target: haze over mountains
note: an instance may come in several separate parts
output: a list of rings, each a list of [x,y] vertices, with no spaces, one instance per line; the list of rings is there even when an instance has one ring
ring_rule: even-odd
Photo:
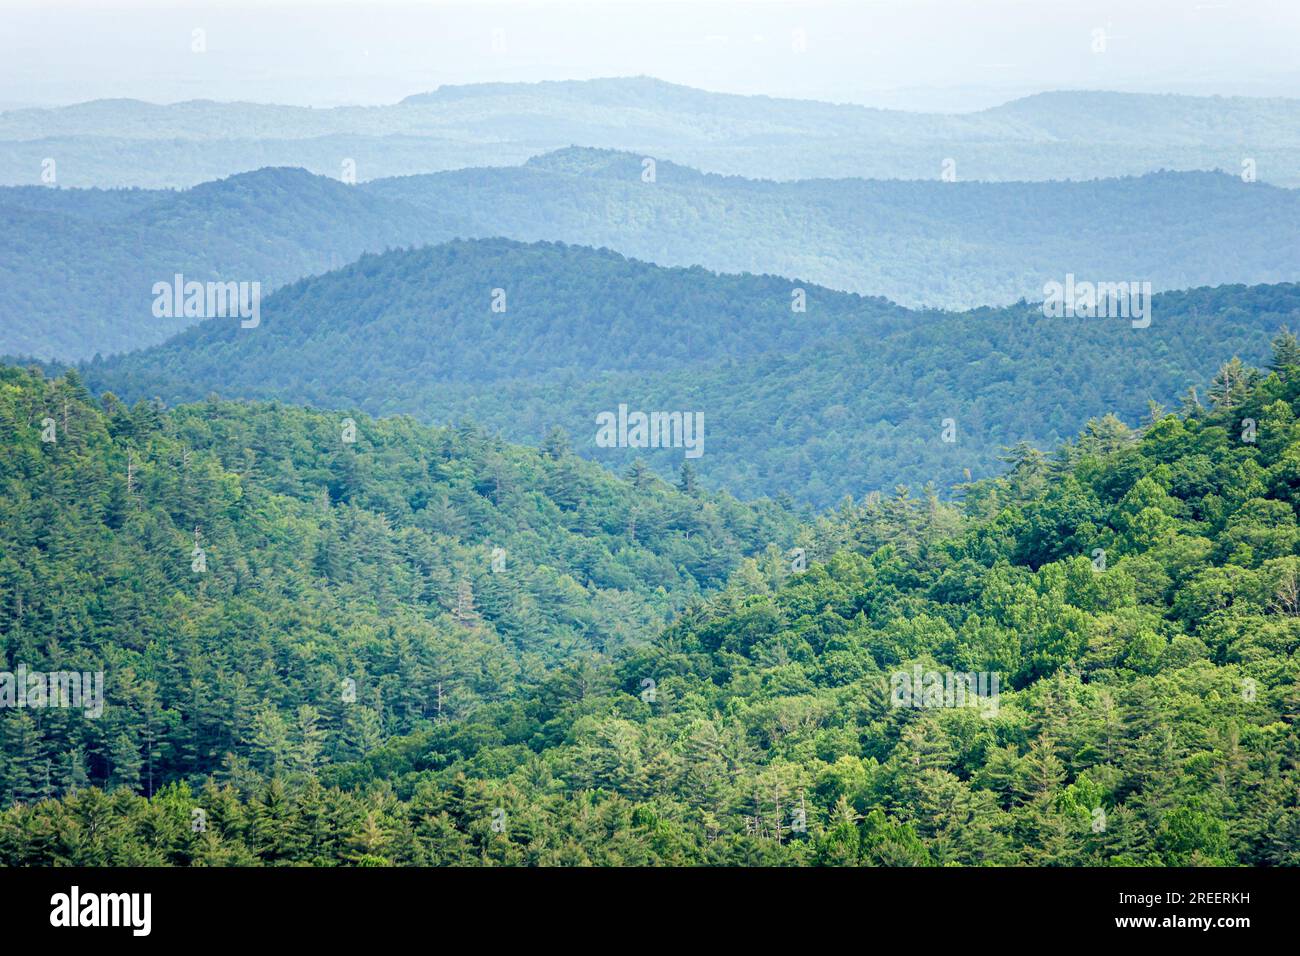
[[[644,181],[642,157],[626,152],[570,148],[532,158],[523,166],[468,169],[349,185],[297,169],[264,169],[180,191],[0,188],[0,217],[6,245],[0,271],[0,353],[74,360],[156,344],[195,320],[154,317],[152,286],[181,272],[188,280],[260,281],[266,290],[349,263],[363,253],[463,237],[553,240],[604,248],[663,265],[701,265],[720,272],[772,274],[915,305],[962,309],[1041,298],[1044,282],[1076,275],[1150,281],[1156,290],[1221,284],[1289,281],[1300,274],[1300,196],[1293,191],[1214,172],[1163,173],[1090,182],[992,183],[844,179],[778,183],[706,174],[665,161],[655,163],[653,182]]]
[[[691,464],[706,483],[746,497],[784,494],[821,507],[904,482],[947,493],[954,484],[1000,470],[1004,445],[1058,442],[1109,411],[1135,422],[1156,402],[1172,404],[1190,387],[1203,385],[1228,355],[1259,362],[1281,326],[1300,327],[1300,286],[1230,286],[1156,295],[1148,329],[1121,318],[1045,318],[1040,304],[954,313],[909,311],[886,301],[806,286],[806,313],[792,312],[792,282],[779,277],[716,275],[700,268],[667,269],[582,247],[493,239],[367,256],[343,269],[286,286],[264,303],[261,326],[245,330],[233,318],[208,321],[158,347],[82,367],[88,384],[133,400],[159,397],[169,404],[207,397],[272,399],[386,415],[404,412],[435,423],[480,422],[511,440],[537,445],[556,424],[566,429],[577,451],[622,471],[638,456],[670,475],[686,461],[683,450],[597,447],[596,415],[619,407],[704,412],[705,455]],[[501,289],[506,312],[493,312],[494,289]],[[945,419],[954,422],[955,441],[943,440]]]
[[[359,180],[474,166],[519,164],[531,156],[573,144],[635,151],[717,173],[769,179],[836,177],[932,179],[939,177],[944,159],[954,159],[958,179],[1005,180],[1079,179],[1140,174],[1161,169],[1221,169],[1237,174],[1246,159],[1254,159],[1260,180],[1300,186],[1300,101],[1073,91],[1043,93],[971,114],[914,113],[818,102],[706,92],[642,76],[582,81],[445,86],[389,106],[321,109],[197,100],[163,106],[131,100],[103,100],[52,109],[13,110],[0,114],[0,184],[39,184],[44,160],[55,159],[58,182],[69,186],[181,187],[269,165],[300,166],[322,175],[340,176],[344,160],[354,160]]]
[[[195,400],[210,393],[413,414],[438,424],[471,418],[518,442],[538,443],[553,424],[567,428],[581,452],[621,469],[628,450],[594,447],[593,415],[625,404],[706,411],[709,452],[703,480],[747,496],[785,493],[819,506],[903,481],[939,489],[998,470],[1003,445],[1059,441],[1105,410],[1136,420],[1149,400],[1172,402],[1234,352],[1256,361],[1280,326],[1297,323],[1294,286],[1300,267],[1297,192],[1235,173],[1243,157],[1268,181],[1267,151],[1300,149],[1300,101],[1051,92],[969,115],[915,114],[822,103],[715,94],[643,78],[575,82],[447,87],[385,107],[317,109],[199,101],[165,106],[118,100],[0,114],[0,140],[34,146],[70,138],[171,150],[179,166],[146,159],[141,167],[166,176],[182,168],[188,143],[219,168],[227,146],[258,166],[270,140],[312,150],[360,137],[399,158],[404,145],[425,144],[416,175],[386,177],[358,159],[356,186],[339,181],[336,158],[318,176],[302,168],[260,168],[182,190],[0,188],[0,214],[10,245],[0,264],[0,353],[68,361],[167,344],[85,367],[91,383],[133,399]],[[1083,280],[1150,282],[1153,290],[1193,289],[1157,299],[1153,328],[1134,330],[1123,320],[1047,320],[1038,309],[1045,282]],[[157,318],[153,286],[180,274],[188,281],[259,281],[271,295],[257,330],[227,319]],[[645,457],[665,473],[680,466],[680,452],[651,451]],[[958,422],[961,441],[935,444],[939,421]],[[445,158],[487,164],[432,173]],[[497,288],[510,304],[500,315],[488,307]],[[941,180],[937,164],[950,157],[955,181]],[[854,177],[786,180],[848,169]]]
[[[194,280],[261,281],[270,289],[299,277],[349,262],[365,251],[424,240],[424,213],[362,194],[342,184],[299,171],[269,169],[199,186],[185,192],[51,190],[32,187],[4,190],[0,203],[6,249],[0,261],[0,313],[4,318],[0,353],[81,356],[120,351],[160,341],[194,320],[157,318],[152,311],[155,282],[172,282],[176,272]]]

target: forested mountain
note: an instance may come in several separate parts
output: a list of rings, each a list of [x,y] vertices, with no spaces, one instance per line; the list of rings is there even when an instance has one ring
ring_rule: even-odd
[[[1025,444],[1012,450],[1009,474],[970,486],[960,508],[906,490],[848,504],[800,533],[807,569],[773,552],[743,564],[726,591],[681,616],[651,644],[579,657],[551,670],[519,675],[513,692],[388,739],[356,731],[341,751],[309,744],[312,713],[279,720],[268,706],[211,746],[249,749],[201,784],[175,783],[148,799],[141,795],[141,738],[113,744],[108,795],[80,781],[57,800],[32,802],[37,782],[0,819],[0,862],[80,864],[398,864],[1295,865],[1300,862],[1300,524],[1300,344],[1281,335],[1268,374],[1228,361],[1186,416],[1153,409],[1140,431],[1106,415],[1048,456]],[[47,501],[60,473],[75,486],[88,472],[55,467],[70,445],[42,449],[29,440],[7,469],[7,500]],[[275,630],[251,638],[255,620],[208,594],[227,640],[245,640],[263,665],[219,674],[267,683],[299,661],[275,655]],[[190,640],[147,649],[128,631],[113,675],[150,700]],[[899,673],[988,676],[988,691],[960,706],[899,696]],[[27,404],[54,405],[70,385],[42,386],[7,372],[6,427],[34,430]],[[161,514],[124,502],[121,528],[101,520],[101,553],[112,554]],[[58,536],[28,543],[7,561],[6,578],[76,550]],[[226,429],[261,416],[332,425],[301,411],[222,406]],[[367,668],[373,682],[401,672],[402,656],[369,638]],[[163,714],[126,723],[146,737],[192,729],[192,711],[181,710],[179,729]],[[121,474],[121,445],[102,433],[76,454],[119,449],[110,472]],[[147,406],[96,420],[105,433],[147,414]],[[167,417],[191,437],[205,418],[182,409]],[[404,678],[381,698],[385,713],[400,712]],[[32,734],[31,718],[7,716],[6,732]],[[9,760],[5,780],[31,780],[34,770]],[[69,493],[58,513],[72,520],[85,498]],[[62,591],[27,590],[46,612]],[[90,613],[64,617],[67,632],[96,622]],[[291,474],[275,467],[266,480],[292,487]],[[104,576],[105,567],[73,562],[83,576]],[[201,701],[207,685],[199,679],[183,699]],[[272,521],[260,535],[293,540]],[[198,599],[179,582],[172,603]],[[322,666],[324,685],[343,671]]]
[[[336,272],[287,286],[265,303],[260,327],[243,330],[235,320],[211,320],[154,349],[82,367],[89,386],[131,397],[191,402],[215,391],[225,397],[272,398],[327,407],[356,406],[372,414],[408,413],[432,422],[479,421],[509,439],[536,445],[557,424],[570,433],[576,450],[623,470],[634,449],[597,447],[597,415],[617,409],[702,412],[705,435],[703,456],[689,462],[702,482],[745,496],[786,494],[821,507],[903,482],[919,487],[932,481],[942,495],[955,483],[999,471],[1002,446],[1061,441],[1103,408],[1136,422],[1152,400],[1169,404],[1212,374],[1226,353],[1260,361],[1280,327],[1300,325],[1300,287],[1293,285],[1204,289],[1155,296],[1149,328],[1133,328],[1129,319],[1046,318],[1040,304],[958,313],[909,311],[889,303],[774,277],[716,275],[701,269],[665,269],[582,247],[484,240],[369,256]],[[646,450],[646,461],[673,474],[685,461],[682,448]],[[793,311],[795,289],[805,291],[806,312]],[[493,312],[496,289],[505,312]]]
[[[351,261],[364,252],[425,241],[427,213],[360,193],[345,184],[292,169],[265,169],[180,192],[22,189],[0,190],[0,226],[6,238],[0,269],[0,354],[77,358],[125,350],[158,342],[194,323],[183,317],[158,318],[153,311],[155,282],[173,283],[176,273],[191,281],[263,282],[265,292],[292,280]]]
[[[295,169],[263,169],[183,191],[0,188],[0,216],[9,246],[0,264],[0,317],[0,353],[72,360],[156,344],[195,320],[154,318],[152,285],[181,273],[191,280],[261,281],[265,290],[351,262],[362,253],[463,237],[561,241],[609,249],[663,265],[701,265],[718,271],[784,275],[915,306],[970,308],[1041,297],[1044,282],[1066,275],[1150,280],[1156,290],[1204,285],[1289,281],[1300,275],[1300,193],[1215,173],[1167,173],[1092,182],[1015,183],[837,180],[780,183],[704,174],[669,162],[656,162],[653,182],[643,181],[643,158],[629,153],[573,148],[533,158],[522,167],[484,168],[376,181],[353,187]]]
[[[644,158],[635,154],[574,148],[534,158],[522,168],[477,169],[376,181],[366,187],[377,196],[419,204],[452,223],[457,236],[561,241],[606,248],[661,265],[701,265],[717,271],[784,275],[860,294],[883,296],[902,305],[963,309],[1041,298],[1044,281],[1066,274],[1148,279],[1157,290],[1221,284],[1291,281],[1300,277],[1300,193],[1215,173],[1165,173],[1085,182],[1003,183],[839,179],[781,183],[708,175],[672,163],[655,162],[653,183],[643,181]]]
[[[69,186],[183,186],[268,165],[292,165],[336,177],[344,160],[354,160],[360,178],[369,179],[480,165],[513,165],[534,154],[571,145],[633,150],[713,172],[771,179],[826,177],[938,179],[944,159],[955,159],[958,178],[992,180],[1086,179],[1139,174],[1163,168],[1241,171],[1243,160],[1254,159],[1261,180],[1300,186],[1300,100],[1176,96],[1078,91],[1047,93],[970,114],[918,113],[821,102],[713,93],[642,77],[579,81],[448,86],[388,106],[321,109],[198,100],[164,106],[129,100],[103,100],[52,109],[23,109],[0,113],[0,183],[39,184],[45,159],[56,160],[58,181]]]
[[[469,425],[436,431],[402,418],[375,420],[276,405],[203,403],[163,412],[149,402],[128,407],[109,394],[95,404],[74,374],[55,382],[7,365],[0,378],[0,672],[103,672],[105,708],[97,719],[79,710],[0,706],[0,804],[60,795],[90,784],[154,793],[168,783],[222,773],[247,774],[274,750],[276,766],[316,767],[362,757],[389,739],[502,704],[563,660],[648,641],[669,617],[724,583],[744,555],[790,546],[796,519],[773,503],[746,504],[690,486],[682,492],[634,466],[626,482],[574,456],[558,434],[539,452],[502,444]]]

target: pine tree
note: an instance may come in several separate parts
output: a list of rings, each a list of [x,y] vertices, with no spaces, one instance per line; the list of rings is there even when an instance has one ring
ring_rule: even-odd
[[[319,725],[319,712],[310,705],[302,704],[297,710],[292,751],[292,763],[295,770],[310,776],[315,775],[324,744],[325,732]]]
[[[698,494],[698,480],[694,469],[689,461],[684,461],[680,467],[677,485],[678,490],[684,494],[694,496]]]
[[[1030,801],[1050,798],[1060,787],[1066,777],[1066,767],[1055,754],[1055,745],[1049,736],[1041,734],[1032,741],[1028,752],[1021,762],[1016,782],[1016,791],[1023,799]]]
[[[1300,342],[1297,338],[1288,328],[1284,327],[1280,334],[1272,340],[1272,359],[1269,368],[1285,379],[1289,377],[1289,369],[1300,367]]]
[[[347,710],[344,723],[343,736],[342,759],[349,760],[360,759],[383,744],[382,724],[377,713],[369,707],[354,703]]]
[[[1186,418],[1192,418],[1202,413],[1204,409],[1195,386],[1190,386],[1180,400],[1179,414]]]
[[[40,749],[40,736],[33,718],[24,711],[8,712],[0,711],[0,779],[0,799],[6,805],[16,802],[27,803],[37,799],[40,787],[39,771]]]
[[[1223,364],[1211,381],[1208,394],[1213,406],[1217,410],[1230,410],[1240,405],[1244,400],[1250,388],[1252,375],[1239,358],[1234,356],[1231,360]]]
[[[654,473],[642,458],[636,457],[623,475],[635,488],[643,489],[651,485],[655,479]]]
[[[84,754],[79,746],[67,752],[65,756],[65,769],[63,781],[63,787],[66,794],[73,794],[89,785],[89,777],[85,767]]]
[[[285,770],[288,764],[291,750],[289,727],[279,710],[269,705],[264,705],[254,718],[254,734],[252,742],[254,749],[259,755],[259,768],[269,776],[277,776]]]
[[[108,783],[111,789],[126,789],[133,793],[139,793],[141,789],[141,776],[144,762],[137,744],[127,732],[121,732],[113,741],[110,751],[111,772]]]
[[[572,455],[572,444],[568,434],[564,429],[555,425],[547,434],[541,446],[542,453],[552,459],[560,459]]]
[[[479,622],[480,618],[476,607],[472,584],[468,578],[462,578],[457,585],[456,602],[452,612],[457,621],[464,626],[470,626]]]

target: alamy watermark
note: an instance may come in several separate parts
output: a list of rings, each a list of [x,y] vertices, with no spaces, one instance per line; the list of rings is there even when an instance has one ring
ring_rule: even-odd
[[[1130,318],[1132,327],[1142,329],[1149,327],[1151,322],[1152,285],[1150,281],[1110,282],[1077,281],[1074,273],[1068,273],[1064,284],[1054,280],[1044,283],[1043,316],[1050,318]]]
[[[980,710],[982,716],[988,717],[997,716],[1000,692],[999,675],[995,672],[942,672],[924,670],[918,663],[911,671],[903,670],[891,673],[891,706],[918,708],[974,708]]]
[[[198,282],[194,280],[186,281],[182,273],[176,273],[171,283],[159,281],[152,286],[153,301],[152,312],[155,318],[241,318],[241,328],[256,328],[260,323],[261,282],[257,281]]]
[[[29,670],[21,663],[14,672],[0,671],[0,708],[32,709],[57,708],[82,709],[87,718],[96,719],[104,713],[104,671],[86,672],[62,671],[47,673]]]
[[[69,892],[53,894],[50,899],[51,911],[49,919],[50,925],[55,928],[102,927],[121,927],[130,928],[134,937],[150,936],[152,893],[106,893],[81,892],[79,886],[72,885]]]
[[[609,411],[600,412],[596,417],[597,426],[596,445],[602,448],[683,448],[687,459],[702,457],[704,449],[704,412],[629,412],[627,404],[619,404],[617,413]]]

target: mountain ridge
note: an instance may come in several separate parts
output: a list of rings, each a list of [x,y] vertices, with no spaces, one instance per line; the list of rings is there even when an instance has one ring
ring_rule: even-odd
[[[1000,180],[1084,179],[1144,172],[1162,166],[1181,169],[1238,168],[1244,157],[1257,160],[1259,179],[1300,186],[1300,99],[1052,91],[976,112],[946,113],[880,109],[856,104],[711,92],[643,77],[446,87],[382,106],[299,107],[190,101],[169,105],[117,100],[0,113],[0,183],[38,183],[44,158],[59,157],[61,181],[71,185],[183,186],[261,165],[301,165],[316,173],[333,174],[344,159],[355,159],[362,180],[456,168],[519,163],[532,154],[574,143],[642,152],[708,171],[782,180],[850,176],[917,179],[937,177],[944,158],[958,160],[960,178]]]
[[[620,407],[703,412],[709,451],[692,466],[704,483],[750,497],[788,492],[817,507],[897,484],[933,485],[942,495],[973,477],[997,473],[1002,446],[1058,440],[1110,410],[1132,423],[1145,414],[1148,400],[1168,404],[1212,376],[1221,353],[1255,359],[1284,325],[1300,326],[1300,285],[1226,286],[1160,293],[1151,302],[1151,327],[1135,330],[1128,319],[1051,319],[1030,303],[958,313],[908,310],[889,302],[804,284],[806,312],[792,311],[795,283],[781,276],[720,275],[701,268],[664,268],[586,246],[469,239],[364,257],[343,269],[285,286],[264,302],[261,327],[248,330],[229,320],[211,320],[149,350],[80,366],[88,384],[136,399],[158,397],[169,403],[195,400],[213,391],[230,397],[358,407],[375,416],[402,413],[435,422],[475,420],[512,441],[535,445],[557,425],[568,431],[576,450],[621,471],[637,455],[667,475],[683,466],[681,450],[600,447],[595,440],[596,414]],[[947,420],[961,433],[951,443],[941,437]],[[498,289],[505,312],[493,312]]]
[[[717,175],[667,161],[656,162],[654,182],[643,181],[643,157],[630,152],[571,147],[534,156],[520,167],[481,167],[366,182],[353,186],[297,168],[271,168],[234,175],[184,191],[126,192],[0,187],[0,217],[6,217],[12,251],[0,264],[0,316],[16,317],[0,327],[0,352],[68,360],[156,344],[187,322],[159,322],[149,313],[151,286],[180,272],[196,281],[260,281],[265,294],[286,282],[341,266],[365,252],[490,236],[604,247],[665,266],[702,265],[716,272],[796,276],[814,284],[888,298],[910,308],[1000,305],[1041,294],[1044,283],[1070,272],[1102,278],[1151,279],[1156,290],[1237,282],[1279,282],[1300,276],[1300,252],[1290,240],[1300,219],[1300,193],[1215,173],[1166,171],[1128,178],[1056,183],[996,183],[844,179],[786,182]],[[80,262],[76,281],[69,281],[61,262]],[[63,217],[42,222],[45,211]]]

